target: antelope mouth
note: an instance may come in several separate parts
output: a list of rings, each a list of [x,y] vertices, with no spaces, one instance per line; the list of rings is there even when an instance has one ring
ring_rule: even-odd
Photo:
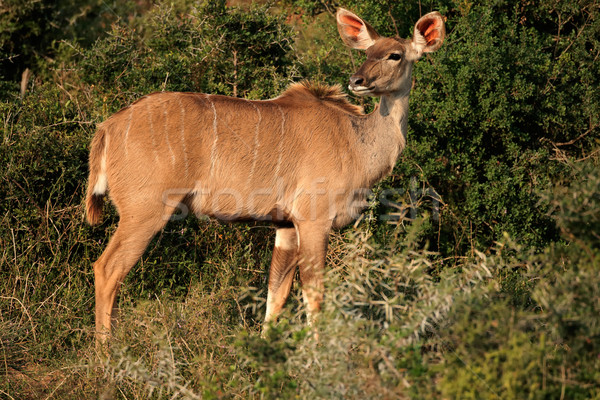
[[[355,86],[349,85],[348,87],[351,91],[360,96],[362,96],[372,94],[375,87],[374,86],[370,87],[362,86]]]

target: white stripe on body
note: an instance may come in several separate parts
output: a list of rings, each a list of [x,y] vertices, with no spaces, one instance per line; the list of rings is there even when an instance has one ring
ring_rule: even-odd
[[[186,178],[189,174],[189,166],[187,150],[185,140],[185,109],[181,100],[181,96],[177,96],[181,112],[181,121],[180,119],[181,127],[180,133],[182,149],[184,161],[185,174]]]
[[[128,156],[128,144],[127,146],[128,141],[128,137],[131,125],[132,118],[133,114],[133,107],[130,106],[130,111],[128,119],[127,127],[125,132],[124,147],[126,159]]]
[[[276,105],[281,115],[281,132],[279,144],[278,149],[278,159],[277,164],[275,170],[274,179],[275,181],[279,177],[282,161],[283,145],[285,133],[285,116],[283,111],[280,106],[277,104]]]
[[[155,134],[154,128],[152,120],[151,109],[147,103],[148,118],[150,127],[150,133],[152,140],[151,139],[153,150],[153,152],[156,163],[158,163],[159,159],[158,154],[158,148],[156,143]]]
[[[211,154],[210,158],[211,162],[210,167],[210,173],[211,177],[214,176],[214,171],[215,167],[216,157],[218,138],[217,115],[216,109],[214,103],[210,99],[210,95],[206,95],[206,98],[209,102],[212,108],[213,112],[213,127],[214,139],[213,144],[211,150]]]
[[[171,155],[171,160],[172,168],[175,169],[175,162],[176,162],[175,158],[175,154],[172,148],[169,138],[169,129],[167,123],[168,118],[167,113],[167,109],[166,106],[163,113],[164,119],[164,128],[165,138],[169,151]]]
[[[259,134],[260,124],[262,120],[262,116],[259,108],[252,102],[248,100],[249,103],[257,110],[258,120],[256,124],[254,139],[253,154],[253,159],[251,168],[248,180],[248,184],[251,185],[254,175],[258,158],[258,151],[260,146],[259,139]]]

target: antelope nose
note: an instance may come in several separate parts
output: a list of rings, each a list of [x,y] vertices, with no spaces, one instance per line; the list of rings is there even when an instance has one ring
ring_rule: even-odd
[[[358,75],[352,75],[349,80],[350,86],[354,87],[363,85],[364,81],[364,79],[362,76]]]

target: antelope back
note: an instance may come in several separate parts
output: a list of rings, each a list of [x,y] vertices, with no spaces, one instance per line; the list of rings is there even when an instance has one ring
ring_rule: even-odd
[[[333,209],[345,207],[343,194],[358,185],[359,159],[353,152],[355,138],[348,116],[361,114],[360,109],[345,102],[338,88],[326,89],[304,83],[294,85],[278,98],[270,101],[251,101],[223,96],[187,93],[156,93],[143,98],[109,118],[100,128],[105,133],[106,175],[111,196],[117,208],[136,206],[148,207],[150,202],[185,201],[196,213],[226,219],[253,219],[328,218]],[[330,204],[329,193],[338,193],[340,205]]]

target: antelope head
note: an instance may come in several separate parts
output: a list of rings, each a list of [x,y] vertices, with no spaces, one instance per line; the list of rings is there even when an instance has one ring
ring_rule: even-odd
[[[378,96],[400,94],[409,94],[411,87],[411,76],[413,64],[426,53],[436,51],[442,44],[445,37],[445,27],[442,15],[437,12],[431,12],[420,18],[415,25],[413,37],[411,40],[394,37],[382,37],[367,23],[350,11],[340,8],[336,15],[338,30],[344,43],[353,49],[366,50],[367,59],[358,70],[350,78],[349,89],[359,96]]]

